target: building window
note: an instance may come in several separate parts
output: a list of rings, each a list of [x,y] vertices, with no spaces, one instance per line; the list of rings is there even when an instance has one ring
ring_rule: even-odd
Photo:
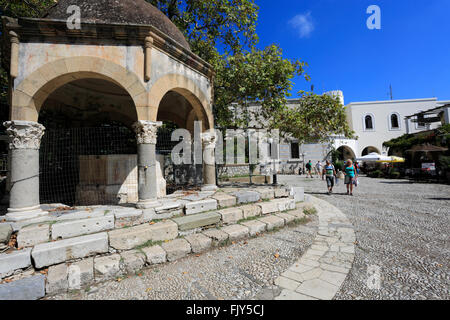
[[[399,130],[400,128],[400,117],[398,113],[392,113],[389,118],[389,126],[390,130]]]
[[[373,115],[366,115],[364,118],[364,130],[369,131],[370,131],[374,130],[374,119]]]
[[[292,143],[291,144],[291,159],[298,159],[300,158],[299,151],[299,144],[294,142]]]

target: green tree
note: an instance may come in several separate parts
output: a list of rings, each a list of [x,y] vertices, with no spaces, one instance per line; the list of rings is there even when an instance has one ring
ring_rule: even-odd
[[[341,135],[350,138],[354,137],[354,133],[350,128],[346,120],[346,116],[345,109],[340,100],[337,96],[325,94],[321,95],[305,92],[301,92],[301,98],[299,104],[293,107],[285,107],[271,118],[274,127],[279,128],[282,133],[287,134],[299,140],[300,143],[329,142],[331,135]]]

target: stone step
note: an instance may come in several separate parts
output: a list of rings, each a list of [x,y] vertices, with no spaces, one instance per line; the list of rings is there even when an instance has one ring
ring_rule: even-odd
[[[25,278],[21,279],[8,283],[0,284],[0,301],[9,300],[36,300],[41,298],[45,296],[45,276],[41,274],[37,274],[30,277]]]
[[[21,250],[10,253],[6,253],[0,254],[0,279],[5,277],[11,275],[15,270],[27,268],[31,265],[31,259],[30,257],[31,253],[31,249],[24,249],[26,250]]]
[[[205,212],[207,213],[202,213],[186,216],[181,217],[172,219],[178,226],[179,231],[184,231],[211,225],[219,223],[221,219],[221,215],[215,212]]]
[[[42,243],[48,242],[50,239],[50,223],[44,223],[42,224],[37,224],[25,227],[24,227],[18,232],[17,241],[18,247],[30,247]]]
[[[94,218],[85,219],[65,221],[53,224],[51,227],[51,236],[53,240],[70,238],[88,234],[96,233],[109,230],[114,229],[114,216],[109,215],[107,216],[102,216]]]
[[[205,199],[207,200],[196,201],[188,203],[185,204],[185,211],[186,215],[190,215],[194,214],[209,211],[218,209],[217,208],[217,200],[213,199]]]
[[[236,197],[237,201],[237,204],[243,204],[256,202],[260,200],[262,198],[261,197],[260,193],[252,191],[238,191],[231,194]]]
[[[114,230],[108,232],[109,238],[109,243],[112,248],[119,250],[128,250],[144,244],[150,241],[162,241],[175,239],[178,235],[178,225],[172,221],[168,220],[151,225],[147,224]]]
[[[32,250],[31,255],[35,263],[35,267],[39,269],[48,266],[56,264],[73,259],[82,258],[95,254],[104,253],[108,252],[108,236],[106,232],[95,234],[46,243],[36,245]]]

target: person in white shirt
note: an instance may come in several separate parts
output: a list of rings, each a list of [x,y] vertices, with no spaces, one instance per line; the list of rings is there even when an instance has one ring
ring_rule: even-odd
[[[322,164],[321,165],[320,161],[318,161],[315,166],[315,169],[318,176],[319,177],[323,179]]]

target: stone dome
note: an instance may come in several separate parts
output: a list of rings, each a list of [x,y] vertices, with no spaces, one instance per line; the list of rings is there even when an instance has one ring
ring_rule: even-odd
[[[76,5],[80,7],[81,11],[81,22],[108,23],[116,23],[133,24],[150,25],[155,27],[177,42],[186,49],[190,50],[189,44],[182,33],[164,13],[149,3],[144,0],[60,0],[43,15],[43,18],[48,19],[65,20],[71,15],[67,13],[67,8],[72,5]]]

